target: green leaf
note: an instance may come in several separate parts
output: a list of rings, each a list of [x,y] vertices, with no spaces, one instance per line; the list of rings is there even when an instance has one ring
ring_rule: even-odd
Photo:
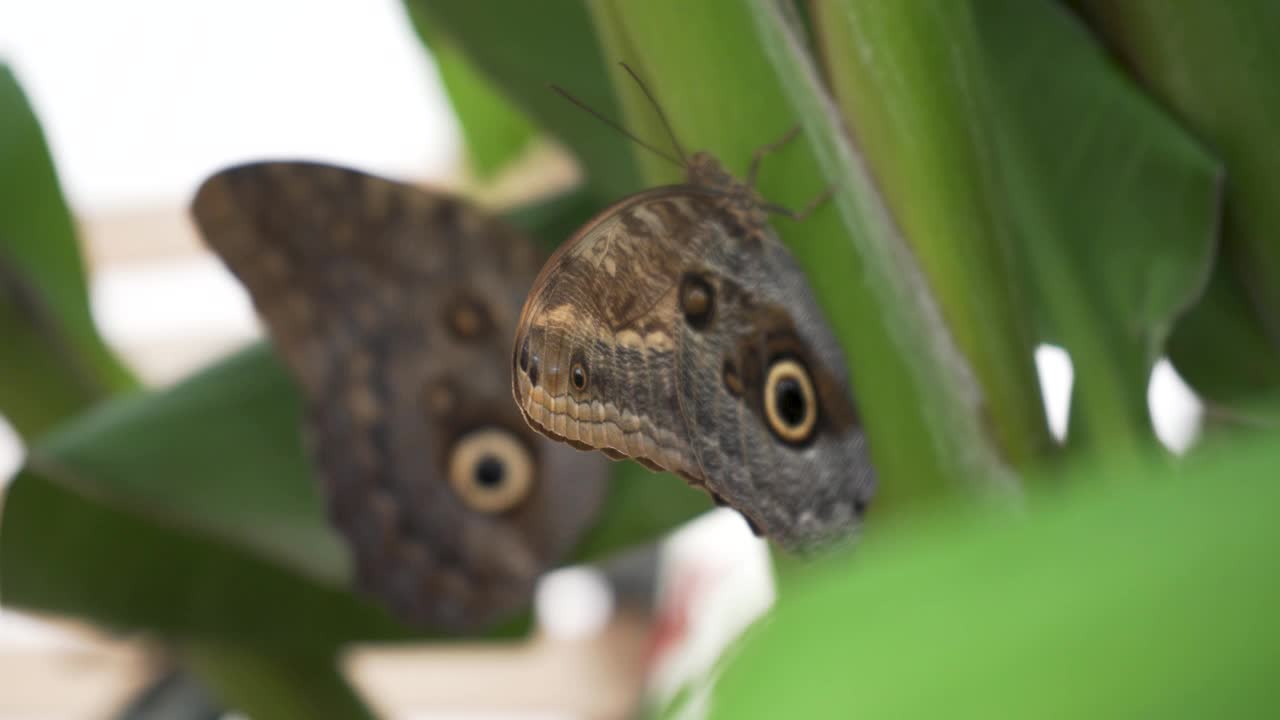
[[[1223,261],[1224,257],[1220,255],[1202,299],[1180,321],[1169,339],[1168,352],[1180,375],[1184,377],[1206,404],[1210,421],[1224,420],[1224,428],[1235,424],[1230,417],[1245,409],[1271,416],[1273,422],[1280,422],[1280,403],[1269,408],[1257,407],[1256,399],[1280,391],[1280,346],[1272,345],[1261,329],[1252,305],[1239,278]]]
[[[520,155],[536,135],[536,129],[522,112],[516,108],[485,78],[476,71],[469,59],[445,38],[433,33],[430,21],[424,18],[417,4],[411,3],[406,6],[411,21],[420,38],[429,48],[463,131],[467,153],[476,174],[482,179],[489,179]]]
[[[104,344],[93,324],[75,227],[60,187],[42,130],[14,75],[8,67],[0,63],[0,336],[5,340],[0,350],[0,411],[27,441],[63,418],[90,405],[114,391],[133,387],[137,384]]]
[[[1249,400],[1260,381],[1270,388],[1280,387],[1280,240],[1280,206],[1274,201],[1275,189],[1280,186],[1280,149],[1274,140],[1280,128],[1280,88],[1274,80],[1280,69],[1280,50],[1273,41],[1280,28],[1280,6],[1269,0],[1235,0],[1224,3],[1151,0],[1073,0],[1133,71],[1136,79],[1224,160],[1228,171],[1220,269],[1203,303],[1194,308],[1175,335],[1173,359],[1179,370],[1195,388],[1215,402],[1231,404]]]
[[[1280,649],[1280,572],[1273,556],[1280,534],[1273,512],[1280,498],[1274,470],[1280,463],[1280,444],[1274,434],[1220,449],[1175,472],[1162,463],[1118,477],[1089,463],[1033,494],[1029,512],[941,508],[870,539],[853,558],[837,557],[810,568],[728,658],[713,701],[713,717],[737,719],[791,717],[991,718],[1161,717],[1166,718],[1253,717],[1280,702],[1274,675]]]
[[[978,399],[982,392],[967,376],[968,369],[939,320],[933,299],[877,192],[858,149],[851,147],[803,50],[774,2],[745,3],[729,0],[690,3],[654,0],[646,3],[598,2],[589,4],[611,61],[626,61],[639,72],[662,105],[681,143],[689,151],[708,150],[742,178],[755,149],[776,140],[799,122],[805,132],[789,146],[765,159],[760,174],[759,190],[769,201],[798,209],[831,186],[834,199],[800,224],[782,219],[773,224],[805,270],[847,355],[856,398],[886,492],[910,486],[931,493],[975,480],[1004,486],[1009,479],[984,432]],[[626,112],[626,125],[642,138],[665,149],[670,144],[656,114],[628,76],[619,69],[613,75]],[[680,170],[637,148],[650,183],[679,181]],[[589,104],[596,97],[581,93]]]
[[[468,0],[404,0],[418,30],[433,39],[442,38],[471,60],[476,75],[487,78],[532,120],[571,149],[585,167],[589,184],[599,201],[637,190],[639,178],[626,139],[549,90],[548,83],[561,84],[591,98],[597,111],[616,116],[614,99],[608,92],[609,83],[584,3],[579,0],[549,0],[503,4],[500,21],[495,21],[493,6]]]
[[[192,530],[239,546],[335,587],[346,583],[350,567],[344,546],[324,521],[321,500],[303,454],[300,431],[301,407],[296,388],[266,344],[257,344],[163,391],[133,394],[105,403],[49,434],[30,450],[28,471],[80,493],[153,518],[159,523]]]
[[[864,2],[837,0],[813,4],[815,27],[836,101],[874,176],[877,188],[929,281],[951,333],[969,361],[984,392],[984,408],[1003,453],[1015,467],[1025,468],[1046,453],[1050,440],[1032,357],[1037,338],[1030,314],[1029,291],[1014,268],[1008,226],[987,179],[994,173],[984,117],[975,110],[974,87],[986,81],[977,71],[971,18],[964,2]]]
[[[1071,442],[1078,447],[1138,456],[1154,443],[1147,412],[1147,381],[1176,317],[1200,294],[1206,281],[1218,222],[1218,166],[1203,150],[1112,66],[1091,37],[1058,5],[1043,0],[964,2],[869,3],[841,0],[816,5],[830,76],[852,133],[865,147],[878,184],[938,295],[946,318],[986,390],[986,410],[1007,454],[1022,464],[1046,451],[1043,412],[1026,403],[1039,395],[1027,374],[1031,341],[1063,344],[1071,355],[1075,373]]]
[[[182,656],[218,694],[230,708],[263,720],[312,720],[316,718],[370,719],[374,716],[367,710],[339,672],[336,659],[332,657],[272,652],[213,643],[188,645]]]
[[[975,78],[990,77],[990,89],[977,88],[975,106],[987,103],[986,126],[1000,170],[996,192],[1014,226],[1019,258],[1038,294],[1038,311],[1046,339],[1066,347],[1074,365],[1073,412],[1069,442],[1078,447],[1128,458],[1139,456],[1155,443],[1149,420],[1147,389],[1151,368],[1162,353],[1175,319],[1200,296],[1208,280],[1219,224],[1221,167],[1167,115],[1147,99],[1105,55],[1087,31],[1062,5],[1044,0],[992,0],[972,3],[974,47],[982,50]]]
[[[327,652],[343,642],[359,639],[394,639],[410,634],[378,607],[336,587],[329,586],[173,520],[140,515],[113,505],[105,498],[86,496],[28,470],[21,472],[8,489],[0,531],[0,599],[7,606],[76,616],[119,631],[146,631],[168,639],[213,641],[302,652]],[[190,479],[180,476],[164,478],[177,485]]]

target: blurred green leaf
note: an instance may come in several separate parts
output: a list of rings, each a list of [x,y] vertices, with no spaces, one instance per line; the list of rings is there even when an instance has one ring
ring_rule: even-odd
[[[237,545],[336,587],[345,584],[349,571],[346,549],[324,521],[322,503],[303,453],[300,429],[301,407],[296,388],[267,345],[259,343],[163,391],[137,393],[111,401],[50,433],[31,449],[28,470],[77,492],[156,519],[160,523],[204,533],[226,543]]]
[[[1210,419],[1217,413],[1228,415],[1243,409],[1271,416],[1276,422],[1280,422],[1280,402],[1270,408],[1257,407],[1255,402],[1259,397],[1280,391],[1280,346],[1271,345],[1258,323],[1251,303],[1237,275],[1223,262],[1225,258],[1220,254],[1204,296],[1180,321],[1169,339],[1168,353],[1176,368],[1209,407]]]
[[[200,531],[182,526],[181,520],[149,517],[114,506],[105,498],[88,496],[26,469],[12,483],[6,495],[0,531],[0,600],[5,606],[72,615],[121,631],[146,631],[170,639],[203,640],[295,651],[329,651],[345,640],[406,638],[409,633],[375,605],[340,589],[320,583]],[[188,479],[180,476],[163,478],[178,485]]]
[[[134,387],[136,382],[106,347],[93,324],[75,226],[60,187],[42,130],[14,75],[8,67],[0,63],[0,339],[0,378],[0,410],[24,439],[30,440],[64,417],[91,405],[114,391]]]
[[[462,128],[467,153],[474,171],[482,179],[488,179],[518,157],[536,135],[536,129],[522,112],[516,108],[485,78],[476,71],[469,59],[444,37],[432,32],[431,22],[423,17],[420,4],[408,3],[405,8],[420,38],[430,49],[440,76]]]
[[[1249,399],[1261,387],[1280,388],[1280,205],[1275,202],[1276,187],[1280,187],[1280,148],[1274,140],[1280,131],[1280,87],[1274,79],[1280,71],[1280,49],[1274,41],[1280,29],[1280,5],[1270,0],[1235,0],[1221,3],[1153,0],[1073,0],[1148,90],[1226,161],[1227,173],[1224,233],[1218,271],[1207,295],[1175,333],[1171,359],[1190,383],[1213,402],[1230,404]]]
[[[879,192],[928,278],[952,334],[973,367],[984,393],[984,406],[1003,453],[1016,467],[1025,468],[1046,453],[1050,440],[1032,355],[1037,339],[1026,288],[1014,264],[1009,229],[987,179],[993,174],[982,118],[974,106],[973,87],[985,81],[976,73],[970,16],[963,2],[866,2],[836,0],[812,4],[825,68],[840,110],[865,156]],[[904,496],[912,488],[890,488],[890,495]]]
[[[850,147],[819,86],[813,69],[773,2],[746,3],[724,0],[690,3],[654,0],[646,3],[596,2],[589,4],[611,62],[626,61],[636,69],[661,103],[682,145],[689,151],[708,150],[742,178],[754,151],[800,124],[806,132],[787,147],[764,160],[759,189],[769,201],[798,209],[832,186],[835,198],[800,224],[783,218],[773,224],[804,268],[848,357],[856,397],[884,488],[908,485],[935,491],[972,478],[995,479],[1002,468],[985,434],[976,399],[982,392],[965,376],[967,368],[938,319],[932,297],[880,198],[860,156]],[[662,148],[670,143],[654,110],[625,73],[615,67],[614,80],[625,109],[627,126],[642,138]],[[650,183],[678,182],[682,172],[640,148],[636,148]],[[596,96],[581,92],[585,102],[596,103]]]
[[[1132,458],[1154,444],[1146,395],[1151,369],[1162,353],[1175,319],[1201,295],[1207,283],[1219,227],[1221,167],[1161,109],[1152,104],[1105,55],[1087,30],[1060,4],[1046,0],[976,0],[972,2],[973,32],[967,35],[979,61],[974,78],[991,78],[987,92],[975,81],[975,107],[985,110],[985,124],[1000,172],[995,191],[1014,227],[1021,261],[1038,295],[1038,310],[1046,340],[1063,345],[1071,355],[1074,375],[1070,445]]]
[[[548,0],[502,4],[500,21],[496,21],[494,6],[469,0],[404,0],[408,11],[420,33],[436,42],[437,37],[466,56],[474,66],[474,74],[487,78],[534,122],[569,147],[583,164],[598,202],[637,190],[639,179],[626,139],[549,90],[548,83],[561,84],[591,98],[595,108],[608,116],[618,114],[585,4],[579,0]]]
[[[1280,661],[1280,568],[1273,557],[1280,535],[1273,511],[1280,500],[1274,469],[1280,465],[1280,444],[1273,435],[1224,447],[1173,473],[1163,462],[1120,478],[1092,464],[1078,466],[1033,496],[1029,513],[945,507],[869,539],[854,558],[838,557],[810,567],[729,658],[715,694],[712,716],[734,719],[796,717],[991,718],[1260,717],[1280,702],[1273,672]]]
[[[232,709],[248,713],[257,720],[313,720],[317,718],[337,718],[356,720],[373,717],[339,673],[336,659],[332,656],[280,653],[212,643],[203,643],[187,649],[183,657]]]
[[[1026,404],[1036,390],[1025,372],[1030,361],[1030,338],[1064,345],[1073,358],[1075,396],[1071,442],[1081,447],[1139,456],[1154,442],[1147,411],[1147,381],[1175,318],[1203,291],[1218,227],[1218,165],[1109,63],[1092,38],[1058,4],[1041,0],[987,0],[976,2],[869,3],[841,0],[816,4],[830,76],[853,134],[865,146],[880,187],[939,294],[944,313],[988,391],[990,419],[1014,459],[1045,451],[1043,412]]]

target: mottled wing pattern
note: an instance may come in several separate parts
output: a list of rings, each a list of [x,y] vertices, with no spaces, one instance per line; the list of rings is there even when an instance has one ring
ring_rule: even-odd
[[[629,201],[604,211],[578,235],[568,241],[544,266],[524,307],[516,339],[516,367],[511,380],[520,409],[544,434],[583,449],[602,449],[613,458],[630,457],[654,468],[669,470],[693,478],[699,475],[686,432],[677,420],[682,416],[676,391],[673,312],[681,274],[664,236],[680,228],[691,230],[696,219],[696,197],[655,191],[645,206]],[[576,393],[570,386],[574,362],[589,370],[590,393]]]
[[[507,361],[517,313],[539,265],[532,243],[504,224],[457,199],[342,168],[305,162],[265,162],[230,168],[206,180],[193,202],[193,214],[207,242],[246,286],[276,348],[303,390],[308,451],[325,495],[330,517],[353,548],[357,581],[408,620],[451,630],[493,622],[528,602],[536,576],[564,555],[593,519],[602,496],[604,477],[600,464],[531,433],[509,401]],[[530,457],[531,490],[510,508],[477,507],[452,479],[472,477],[461,463],[490,464],[474,476],[488,482],[505,477],[492,469],[519,465]]]
[[[876,485],[862,431],[851,399],[844,360],[799,267],[771,230],[700,190],[678,186],[643,192],[608,210],[567,243],[544,267],[525,306],[516,335],[513,390],[525,418],[542,433],[580,447],[597,448],[614,457],[631,457],[655,468],[674,471],[743,513],[759,531],[797,550],[847,535],[856,525]],[[811,433],[801,442],[788,442],[770,428],[765,400],[766,378],[781,361],[803,368],[817,402]]]
[[[742,512],[759,530],[794,550],[820,546],[846,536],[859,520],[876,486],[864,434],[851,401],[845,360],[800,269],[789,252],[767,227],[755,233],[730,232],[713,212],[704,222],[697,237],[685,247],[684,260],[714,287],[717,304],[712,326],[701,332],[685,325],[677,343],[678,393],[683,399],[686,429],[709,490]],[[763,398],[768,367],[781,358],[798,359],[814,382],[818,402],[817,428],[810,439],[798,444],[785,443],[769,429]]]

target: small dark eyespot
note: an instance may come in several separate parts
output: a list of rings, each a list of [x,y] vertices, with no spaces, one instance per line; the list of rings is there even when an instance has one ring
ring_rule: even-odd
[[[528,371],[529,365],[529,338],[526,336],[521,346],[521,349],[519,357],[519,367],[521,371]]]
[[[714,289],[704,277],[698,274],[688,273],[682,278],[679,297],[681,309],[688,324],[696,330],[704,330],[710,325],[714,314]]]
[[[854,503],[854,512],[857,517],[863,517],[868,507],[868,501],[862,498],[855,498]]]
[[[571,369],[571,380],[574,388],[581,391],[586,389],[588,381],[588,376],[585,368],[581,362],[575,362]]]
[[[538,385],[539,375],[539,367],[536,359],[532,361],[531,360],[527,373],[531,385],[536,386]]]

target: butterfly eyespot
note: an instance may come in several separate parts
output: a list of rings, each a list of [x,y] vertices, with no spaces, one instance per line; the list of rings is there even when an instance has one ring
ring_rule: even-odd
[[[510,510],[527,498],[532,489],[534,466],[532,457],[524,445],[508,431],[495,429],[472,431],[463,437],[454,445],[449,466],[450,483],[454,491],[468,507],[479,512],[498,513]]]
[[[430,383],[426,388],[424,394],[424,400],[428,411],[432,416],[442,418],[450,416],[457,407],[457,398],[453,389],[445,379]]]
[[[520,370],[527,372],[529,369],[529,340],[526,336],[521,346],[518,365]]]
[[[817,425],[818,409],[812,380],[803,365],[793,359],[779,359],[769,367],[764,390],[764,400],[766,420],[773,433],[785,442],[792,444],[803,444],[810,439]]]
[[[589,378],[585,366],[580,362],[574,362],[571,368],[570,378],[574,388],[579,391],[585,390],[587,386]]]
[[[492,322],[486,306],[473,298],[465,296],[460,296],[448,305],[446,310],[448,327],[455,338],[465,341],[474,340],[489,333],[492,328]]]
[[[688,324],[696,330],[703,330],[710,325],[714,312],[714,290],[704,277],[700,275],[689,273],[682,278],[679,297],[681,309]]]

